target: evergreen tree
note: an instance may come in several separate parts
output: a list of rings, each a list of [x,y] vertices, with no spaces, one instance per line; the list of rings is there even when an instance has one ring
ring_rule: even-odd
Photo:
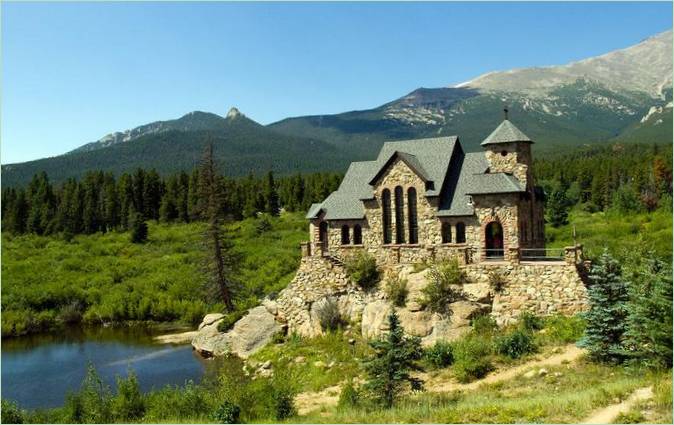
[[[273,216],[278,216],[280,211],[279,202],[279,196],[277,192],[276,185],[274,180],[273,173],[269,170],[267,177],[265,188],[265,212]]]
[[[370,343],[375,352],[374,357],[367,361],[364,366],[369,378],[364,388],[371,392],[375,399],[387,408],[392,407],[397,397],[402,392],[404,383],[410,383],[414,387],[419,385],[419,381],[410,376],[410,371],[415,368],[414,361],[420,359],[422,352],[419,337],[405,337],[396,312],[392,310],[388,317],[389,327],[389,333],[384,337]]]
[[[118,196],[117,187],[114,177],[111,173],[106,173],[103,178],[103,188],[102,192],[103,196],[102,205],[102,211],[103,231],[110,231],[118,228],[120,224],[120,204]]]
[[[627,305],[628,296],[627,285],[623,278],[620,264],[605,250],[596,263],[591,268],[589,276],[590,284],[588,290],[589,310],[584,315],[587,322],[585,334],[582,340],[582,345],[588,349],[591,358],[596,361],[607,362],[614,362],[621,361],[624,357],[621,342],[626,329]]]
[[[211,143],[206,149],[200,169],[199,203],[200,214],[208,219],[208,223],[205,238],[210,253],[207,267],[210,275],[209,284],[207,288],[208,295],[214,295],[222,301],[228,311],[233,311],[233,291],[236,260],[232,252],[232,243],[227,239],[223,238],[220,207],[222,196],[217,183],[218,178],[213,158],[213,148]]]
[[[53,189],[45,172],[42,172],[35,175],[28,186],[27,195],[28,203],[29,207],[26,224],[26,228],[28,232],[39,234],[46,234],[50,232],[55,214],[55,199]]]
[[[555,228],[568,223],[568,210],[569,208],[564,189],[558,188],[553,190],[548,199],[546,209],[546,220]]]
[[[129,219],[131,212],[134,208],[133,183],[133,179],[129,174],[125,173],[119,178],[117,191],[119,202],[119,209],[120,225],[122,229],[130,229],[128,218]]]
[[[638,263],[631,272],[631,283],[629,289],[630,300],[628,304],[627,327],[625,334],[625,344],[627,356],[640,363],[656,367],[672,368],[672,336],[673,332],[672,321],[672,268],[659,260],[653,258],[653,253],[638,253],[633,254],[633,263]]]
[[[148,227],[142,214],[135,211],[131,211],[129,220],[128,220],[131,231],[131,243],[142,243],[148,240]]]

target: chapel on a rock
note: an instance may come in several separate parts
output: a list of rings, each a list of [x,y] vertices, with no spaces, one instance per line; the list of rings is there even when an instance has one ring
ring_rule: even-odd
[[[543,194],[533,181],[531,145],[533,141],[509,121],[505,109],[505,119],[481,144],[482,152],[465,152],[456,136],[392,142],[385,143],[376,160],[352,163],[337,191],[330,194],[323,202],[312,205],[306,217],[310,222],[310,241],[303,245],[304,256],[327,256],[339,259],[360,248],[372,253],[380,263],[411,263],[431,259],[457,257],[463,264],[484,261],[518,261],[527,257],[538,258],[544,246]]]

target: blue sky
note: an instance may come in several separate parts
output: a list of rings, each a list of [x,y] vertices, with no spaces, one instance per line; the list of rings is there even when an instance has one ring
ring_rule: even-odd
[[[456,84],[490,71],[530,66],[560,64],[626,47],[672,27],[672,3],[205,3],[2,3],[2,163],[18,162],[60,154],[112,132],[158,120],[171,119],[197,109],[224,115],[232,105],[264,125],[289,116],[331,113],[374,107],[399,97],[419,87],[438,87]]]

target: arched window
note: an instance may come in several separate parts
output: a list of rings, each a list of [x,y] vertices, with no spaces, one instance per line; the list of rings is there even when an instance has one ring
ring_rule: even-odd
[[[360,225],[356,224],[354,227],[353,236],[353,243],[357,245],[361,245],[362,243],[362,230]]]
[[[396,232],[396,243],[401,244],[405,242],[404,231],[404,207],[403,190],[401,186],[397,186],[394,191],[395,201]]]
[[[450,243],[452,242],[451,237],[452,235],[451,224],[447,222],[443,222],[442,225],[441,229],[442,239],[442,243]]]
[[[465,224],[462,222],[458,222],[456,225],[456,243],[464,243],[466,242],[465,235]]]
[[[414,187],[410,187],[408,190],[408,211],[409,239],[409,243],[414,244],[418,243],[418,234],[417,211],[417,202],[416,191]]]
[[[343,245],[347,245],[350,243],[349,232],[349,226],[344,224],[341,228],[341,244]]]
[[[389,244],[392,242],[391,225],[391,217],[392,219],[391,210],[391,195],[389,189],[384,189],[382,193],[382,207],[383,221],[382,219],[384,244]]]

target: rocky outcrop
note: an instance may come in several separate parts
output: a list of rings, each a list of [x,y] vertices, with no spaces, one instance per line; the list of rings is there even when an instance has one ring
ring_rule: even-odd
[[[574,264],[474,264],[462,266],[467,282],[455,288],[463,294],[462,299],[449,304],[450,313],[442,315],[425,310],[419,301],[429,278],[429,269],[419,271],[409,264],[386,267],[386,278],[397,277],[407,281],[408,296],[405,307],[394,307],[386,298],[382,282],[379,289],[365,292],[350,280],[340,261],[332,257],[305,256],[302,261],[294,279],[275,300],[265,299],[260,306],[253,308],[225,334],[216,330],[224,315],[211,313],[205,317],[191,345],[205,356],[214,356],[233,353],[245,358],[264,346],[277,332],[284,331],[312,338],[322,333],[320,322],[321,310],[329,303],[334,303],[343,318],[353,323],[360,323],[362,336],[369,339],[379,337],[388,330],[387,314],[394,308],[406,333],[421,338],[422,344],[428,346],[439,340],[454,340],[469,332],[471,320],[479,315],[491,314],[499,324],[510,323],[526,310],[541,315],[558,313],[573,314],[586,309],[585,289]],[[489,275],[497,270],[504,278],[503,288],[497,290],[489,286]]]
[[[264,305],[249,309],[248,314],[235,323],[232,329],[225,333],[219,332],[217,328],[224,316],[220,314],[210,314],[206,316],[199,327],[199,331],[192,341],[192,347],[205,357],[218,356],[229,354],[235,354],[242,358],[246,358],[267,344],[277,332],[282,331],[282,326]]]

